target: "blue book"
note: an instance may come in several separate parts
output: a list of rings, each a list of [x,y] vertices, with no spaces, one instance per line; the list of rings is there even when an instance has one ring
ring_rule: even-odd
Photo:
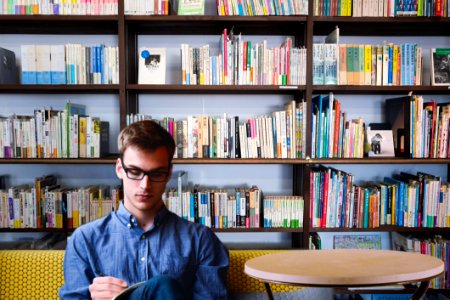
[[[324,129],[322,125],[322,119],[323,121],[322,112],[323,112],[322,107],[323,102],[322,99],[322,95],[318,95],[313,98],[312,97],[312,102],[313,106],[312,113],[316,115],[316,132],[312,132],[313,136],[315,133],[316,137],[316,144],[311,146],[316,148],[315,154],[316,154],[314,158],[321,158],[323,157],[322,148],[322,134]]]
[[[405,186],[404,182],[401,181],[393,178],[387,177],[385,177],[384,180],[385,183],[393,184],[397,185],[397,187],[395,211],[396,220],[394,225],[403,226],[404,226],[404,222],[405,200]]]

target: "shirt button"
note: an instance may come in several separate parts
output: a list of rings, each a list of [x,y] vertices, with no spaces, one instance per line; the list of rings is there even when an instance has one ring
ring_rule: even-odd
[[[130,223],[126,225],[129,227],[127,228],[131,228],[132,225]]]
[[[141,257],[141,261],[145,261],[145,257]]]
[[[143,241],[145,239],[145,235],[142,235],[141,238]]]

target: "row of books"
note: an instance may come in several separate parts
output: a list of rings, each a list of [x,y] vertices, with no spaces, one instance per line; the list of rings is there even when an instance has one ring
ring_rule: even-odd
[[[118,47],[110,46],[106,46],[102,44],[94,46],[84,46],[80,44],[68,44],[64,45],[21,45],[21,84],[118,84],[119,78]]]
[[[314,0],[314,16],[342,16],[365,17],[385,17],[408,16],[424,16],[428,17],[432,16],[443,17],[447,17],[448,13],[447,0],[401,0],[397,1],[391,0]]]
[[[263,203],[263,214],[264,228],[303,228],[303,223],[304,201],[302,196],[274,196],[268,195],[264,196]]]
[[[118,0],[70,0],[72,1],[64,0],[31,0],[27,1],[17,0],[2,0],[0,3],[0,14],[7,15],[118,15]]]
[[[311,146],[311,158],[362,158],[364,155],[364,147],[365,125],[361,117],[351,120],[347,119],[346,113],[341,110],[341,102],[335,98],[333,92],[325,96],[319,95],[312,98],[312,122],[311,131],[312,135]]]
[[[386,113],[388,117],[388,121],[391,122],[396,144],[396,151],[398,155],[416,158],[445,158],[450,157],[449,150],[449,135],[450,103],[437,103],[435,100],[425,101],[422,96],[412,95],[406,96],[386,99]]]
[[[180,186],[167,190],[164,195],[163,199],[167,208],[184,219],[214,228],[301,228],[303,225],[303,198],[299,196],[263,196],[261,191],[256,185],[250,188],[220,189],[202,188],[198,185],[195,185],[191,188]],[[180,176],[185,176],[183,171]]]
[[[300,85],[306,83],[306,49],[292,47],[292,42],[291,38],[287,38],[279,47],[269,48],[266,41],[259,43],[254,43],[242,39],[241,34],[235,36],[232,31],[228,34],[225,28],[220,38],[220,52],[218,56],[210,56],[209,45],[198,48],[193,48],[186,44],[181,44],[182,72],[182,84],[215,85]]]
[[[229,117],[225,114],[221,117],[201,116],[189,116],[185,119],[176,121],[174,118],[168,117],[158,121],[174,138],[177,146],[175,157],[182,158],[304,158],[306,154],[306,137],[305,133],[306,127],[306,102],[289,101],[284,110],[274,112],[270,115],[251,118],[241,124],[238,116]],[[136,120],[142,119],[140,117],[132,118]]]
[[[438,176],[419,172],[415,175],[404,172],[384,178],[383,182],[372,182],[362,185],[354,183],[354,175],[336,169],[317,166],[312,169],[310,182],[311,188],[311,223],[312,227],[343,228],[374,228],[385,225],[393,225],[407,227],[450,227],[450,185],[442,182]]]
[[[180,193],[176,190],[172,189],[166,192],[165,197],[165,203],[167,208],[181,217],[187,220],[205,225],[214,228],[259,228],[261,225],[261,192],[259,188],[255,186],[251,188],[237,188],[232,192],[228,192],[224,190],[201,188],[196,184],[192,189]]]
[[[432,279],[429,287],[435,289],[443,289],[450,288],[450,241],[445,237],[438,235],[430,238],[426,238],[418,236],[408,235],[395,232],[391,232],[392,250],[412,252],[432,256],[444,261],[445,269],[444,273],[441,275]]]
[[[423,96],[417,96],[413,95],[409,103],[410,105],[410,122],[411,126],[410,137],[410,147],[411,151],[410,156],[416,158],[445,158],[449,157],[449,131],[450,103],[445,103],[437,104],[436,101],[424,102]]]
[[[422,81],[422,48],[413,43],[404,43],[397,45],[393,43],[381,45],[355,44],[315,43],[313,46],[313,84],[320,85],[331,85],[335,84],[344,85],[376,85],[380,86],[401,85],[421,85]]]
[[[27,184],[10,187],[4,190],[0,190],[0,228],[76,228],[91,221],[104,216],[118,209],[121,193],[121,187],[111,187],[96,185],[74,188],[63,188],[57,182],[57,177],[54,175],[48,175],[36,179],[34,184]]]
[[[235,15],[240,16],[260,16],[279,15],[277,16],[286,15],[308,15],[308,0],[267,0],[263,1],[249,0],[218,0],[217,3],[218,16],[225,16]]]
[[[125,15],[169,15],[169,1],[167,0],[124,0],[124,11]]]
[[[100,120],[99,118],[86,115],[84,106],[75,104],[68,102],[65,110],[59,111],[51,109],[36,109],[33,115],[16,115],[0,118],[0,158],[98,158],[109,153],[109,123]]]

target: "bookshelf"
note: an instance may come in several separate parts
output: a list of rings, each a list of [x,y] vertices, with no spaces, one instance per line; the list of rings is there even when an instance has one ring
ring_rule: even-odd
[[[17,84],[0,86],[0,100],[12,94],[23,95],[32,103],[32,96],[61,95],[61,102],[68,95],[91,97],[94,101],[100,96],[112,97],[115,109],[116,132],[125,126],[127,114],[140,112],[146,108],[151,115],[150,103],[159,97],[174,97],[179,106],[184,106],[183,97],[215,97],[219,96],[240,97],[245,101],[252,103],[253,99],[245,100],[253,96],[280,97],[279,104],[287,99],[306,100],[309,105],[314,95],[332,92],[338,96],[355,95],[401,95],[410,91],[422,95],[449,95],[449,87],[437,86],[394,86],[312,85],[312,46],[314,37],[329,34],[337,25],[344,36],[381,36],[448,37],[450,30],[450,18],[430,17],[425,18],[415,17],[390,18],[384,17],[318,17],[311,13],[307,16],[257,16],[253,17],[227,16],[146,16],[124,15],[123,1],[119,1],[119,14],[115,16],[36,16],[0,15],[0,33],[7,35],[66,35],[113,36],[119,47],[119,84],[93,85],[23,85]],[[137,83],[138,71],[136,55],[140,39],[172,37],[179,43],[186,42],[195,37],[206,35],[217,41],[219,35],[224,28],[233,28],[250,39],[254,36],[270,36],[293,36],[295,45],[307,47],[307,84],[287,87],[277,86],[242,85],[220,86],[180,85],[180,81],[172,78],[164,85],[143,85]],[[311,228],[309,214],[309,167],[316,164],[335,165],[366,165],[370,168],[393,164],[402,165],[449,165],[450,159],[372,158],[355,159],[351,158],[315,159],[196,159],[178,158],[174,160],[175,166],[198,168],[205,166],[228,166],[241,170],[252,168],[256,165],[275,166],[281,165],[283,172],[287,170],[292,184],[291,194],[305,196],[304,229],[216,229],[217,232],[252,233],[282,232],[292,234],[292,246],[297,247],[307,247],[309,232],[323,232],[368,231],[367,229]],[[101,167],[109,173],[118,155],[112,154],[106,157],[95,159],[0,159],[0,167],[4,171],[17,165],[62,165],[69,170],[87,165],[92,168]],[[372,229],[370,231],[386,231],[440,233],[448,233],[448,228],[419,229],[388,226]],[[56,230],[12,229],[1,229],[0,232],[53,232]],[[309,2],[309,12],[313,11],[313,1]],[[311,131],[311,123],[307,122],[307,132]],[[307,145],[311,145],[311,137],[307,135]],[[308,105],[307,115],[311,116],[311,106]],[[114,141],[117,135],[113,133],[110,139]]]

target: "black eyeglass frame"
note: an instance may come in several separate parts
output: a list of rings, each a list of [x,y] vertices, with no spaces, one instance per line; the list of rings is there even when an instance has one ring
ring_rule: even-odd
[[[121,165],[128,179],[133,180],[139,181],[143,179],[146,175],[150,181],[153,182],[162,182],[166,181],[170,173],[170,171],[163,171],[165,172],[159,171],[145,171],[138,168],[129,168],[124,165],[122,156],[120,159]],[[131,178],[128,172],[132,169],[136,169],[142,172],[142,176],[139,178]],[[165,173],[165,176],[162,178],[151,176],[156,174],[157,173]]]

